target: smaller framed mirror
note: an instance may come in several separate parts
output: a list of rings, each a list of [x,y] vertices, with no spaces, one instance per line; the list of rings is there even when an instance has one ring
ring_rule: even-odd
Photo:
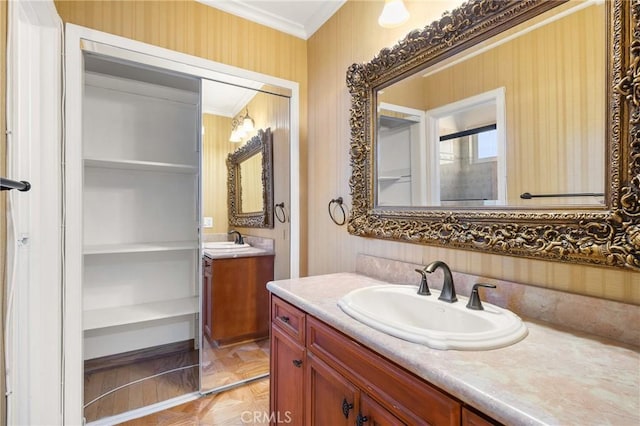
[[[228,197],[228,214],[230,226],[261,228],[273,228],[273,161],[272,134],[270,128],[258,130],[257,135],[252,138],[244,145],[228,155],[227,159],[228,177],[227,183]]]

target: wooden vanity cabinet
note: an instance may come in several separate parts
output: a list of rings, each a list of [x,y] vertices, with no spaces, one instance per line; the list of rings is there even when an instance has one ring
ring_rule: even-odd
[[[359,400],[360,392],[353,384],[310,352],[308,352],[305,374],[306,379],[305,390],[305,412],[308,420],[307,424],[321,426],[321,425],[344,426],[353,425],[360,408]]]
[[[305,421],[293,422],[310,426],[337,425],[479,425],[499,424],[476,413],[459,401],[322,322],[272,295],[271,392],[271,413],[281,413],[287,409]],[[304,363],[303,386],[291,389],[289,384],[293,376],[300,381],[301,369],[288,365],[287,358],[290,345],[295,345],[296,357]],[[293,398],[303,398],[305,405],[292,405]],[[283,337],[287,337],[289,345],[283,344]],[[291,326],[293,317],[296,323],[295,327]]]
[[[223,346],[247,340],[255,340],[268,337],[269,333],[269,294],[266,288],[267,282],[273,280],[274,274],[274,255],[210,259],[211,264],[209,277],[208,278],[206,265],[203,274],[203,329],[203,333],[210,343],[216,346]]]
[[[271,424],[277,424],[290,418],[289,425],[304,425],[304,394],[303,389],[306,364],[306,351],[304,346],[305,332],[305,323],[306,315],[301,311],[278,298],[271,297],[271,319],[270,364],[271,378],[276,371],[279,380],[270,380],[270,394]]]

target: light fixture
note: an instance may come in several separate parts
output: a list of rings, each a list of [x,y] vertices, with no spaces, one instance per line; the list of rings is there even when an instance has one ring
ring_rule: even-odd
[[[241,131],[240,128],[239,124],[240,124],[239,120],[233,118],[232,123],[232,131],[229,140],[231,142],[237,143],[242,141],[242,137],[244,136],[244,131]]]
[[[248,112],[248,108],[247,107],[245,117],[241,117],[242,121],[242,127],[246,132],[250,132],[254,130],[255,123],[253,119],[249,116]]]
[[[391,28],[396,27],[406,22],[409,18],[409,13],[402,0],[385,0],[385,4],[383,10],[378,19],[379,25],[385,28]]]
[[[241,142],[244,137],[250,132],[254,130],[255,126],[254,120],[250,117],[248,113],[248,109],[246,109],[245,115],[240,115],[239,117],[232,120],[232,130],[229,141],[232,142]]]

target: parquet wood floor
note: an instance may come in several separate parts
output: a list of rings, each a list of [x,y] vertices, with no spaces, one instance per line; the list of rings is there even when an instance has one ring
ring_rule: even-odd
[[[264,378],[227,391],[202,397],[197,400],[137,419],[122,423],[123,426],[237,426],[265,426],[269,424],[269,378]]]
[[[253,342],[247,342],[219,348],[213,347],[207,342],[207,339],[203,339],[204,341],[202,349],[203,351],[201,375],[202,389],[212,389],[240,381],[263,375],[269,372],[269,339],[265,339]]]
[[[128,383],[180,367],[198,364],[198,351],[184,353],[107,369],[85,374],[84,401],[88,405],[85,409],[85,417],[88,422],[114,415],[199,390],[198,366],[150,378],[115,391],[91,403],[90,402],[102,395]],[[256,342],[248,342],[221,348],[210,347],[206,342],[203,347],[202,380],[203,389],[210,389],[227,385],[268,373],[269,369],[269,338]],[[187,409],[194,409],[194,416],[211,405],[205,402],[212,398],[211,404],[215,405],[215,423],[208,423],[213,416],[203,412],[202,423],[183,423],[190,424],[242,425],[264,423],[239,423],[242,411],[251,411],[243,415],[247,419],[255,412],[256,420],[263,412],[268,413],[268,379],[266,386],[253,383],[212,396],[203,398],[185,405],[196,404]],[[142,424],[169,424],[163,416],[160,423],[151,422]],[[172,410],[164,414],[170,418],[175,414]]]

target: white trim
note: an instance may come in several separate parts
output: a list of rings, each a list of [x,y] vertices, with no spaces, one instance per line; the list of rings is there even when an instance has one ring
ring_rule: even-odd
[[[433,166],[429,168],[430,173],[429,180],[431,184],[431,197],[429,201],[429,205],[440,206],[440,160],[439,139],[439,119],[458,112],[470,109],[487,102],[495,102],[496,108],[496,124],[498,149],[497,166],[497,191],[498,199],[494,205],[505,205],[507,201],[506,141],[506,126],[505,87],[501,87],[427,111],[427,133],[430,152],[429,163]]]
[[[309,18],[306,22],[302,23],[288,19],[264,9],[240,0],[228,0],[224,1],[214,0],[195,0],[200,3],[223,11],[259,24],[261,24],[296,37],[306,40],[318,30],[347,0],[339,0],[325,1]]]
[[[6,334],[9,338],[7,366],[7,424],[61,424],[62,389],[61,264],[62,251],[61,242],[61,174],[62,70],[61,65],[62,25],[52,1],[10,1],[8,5],[7,86],[7,174],[10,179],[30,181],[31,189],[27,192],[11,191],[8,195],[7,269],[9,300]]]
[[[236,84],[243,79],[257,81],[267,85],[280,87],[290,91],[290,109],[291,113],[290,128],[290,203],[291,251],[290,272],[291,278],[297,278],[299,274],[300,237],[299,172],[299,132],[300,96],[298,83],[177,52],[71,24],[66,24],[66,46],[65,44],[67,101],[66,108],[67,117],[65,130],[66,138],[66,179],[65,193],[67,197],[66,255],[65,270],[67,274],[64,291],[65,309],[64,318],[65,382],[64,424],[80,424],[82,419],[82,291],[80,287],[82,266],[82,204],[77,194],[81,193],[82,175],[81,128],[81,112],[83,83],[83,64],[82,49],[92,52],[209,79]]]

